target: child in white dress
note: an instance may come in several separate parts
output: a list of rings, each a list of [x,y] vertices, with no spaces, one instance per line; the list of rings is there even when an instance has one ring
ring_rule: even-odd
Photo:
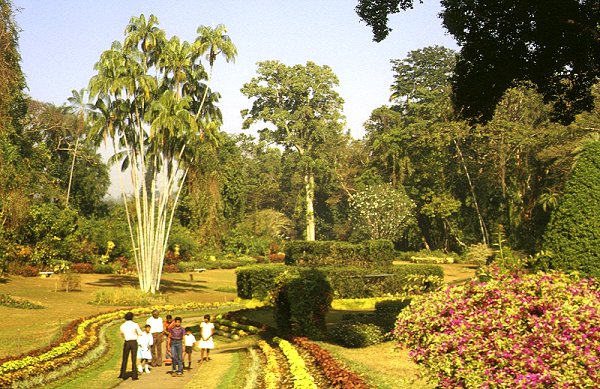
[[[213,336],[214,334],[214,324],[210,322],[210,315],[204,315],[204,321],[200,325],[200,334],[201,338],[199,344],[199,348],[201,349],[201,353],[200,364],[205,360],[210,361],[210,355],[209,357],[210,350],[214,348]],[[203,355],[206,353],[206,356]]]
[[[150,332],[151,326],[146,324],[142,333],[138,338],[137,342],[138,346],[137,358],[139,362],[137,367],[139,373],[144,373],[142,372],[150,373],[149,367],[148,363],[152,360],[152,357],[150,349],[153,344],[153,337]]]

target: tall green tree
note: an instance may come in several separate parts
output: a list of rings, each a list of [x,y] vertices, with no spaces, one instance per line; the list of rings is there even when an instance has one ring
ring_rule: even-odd
[[[194,159],[194,145],[203,138],[215,133],[220,124],[218,110],[208,106],[206,96],[214,96],[206,84],[206,71],[201,59],[207,48],[181,41],[176,37],[167,39],[164,31],[158,27],[158,19],[152,14],[148,19],[143,15],[131,19],[125,30],[124,43],[115,42],[109,50],[104,51],[95,67],[97,73],[90,81],[90,95],[95,98],[95,124],[92,128],[95,136],[113,140],[117,157],[122,159],[122,168],[129,168],[133,189],[134,210],[127,211],[141,290],[155,293],[159,288],[163,261],[176,207],[187,172],[188,165]],[[128,202],[124,194],[124,201],[127,207]]]
[[[320,152],[326,145],[337,141],[340,137],[343,125],[342,108],[343,100],[334,89],[339,83],[337,77],[329,66],[320,66],[310,61],[305,65],[288,66],[277,61],[265,61],[258,64],[258,75],[240,89],[244,95],[254,99],[251,109],[242,111],[244,129],[257,122],[263,122],[271,124],[260,131],[262,139],[279,144],[288,150],[292,150],[299,154],[303,168],[305,195],[306,240],[315,240],[315,219],[314,208],[315,186],[315,165],[321,156]]]
[[[597,0],[549,0],[544,2],[524,0],[441,0],[441,15],[445,27],[462,48],[453,79],[453,99],[459,114],[471,119],[487,121],[492,118],[496,105],[502,98],[505,91],[523,81],[530,81],[544,97],[545,101],[554,104],[553,119],[563,123],[571,123],[577,113],[590,110],[593,106],[592,88],[600,76],[600,6]],[[413,8],[414,0],[359,0],[356,10],[361,19],[373,28],[374,40],[382,41],[391,30],[388,26],[388,15]]]
[[[560,198],[557,208],[553,211],[550,222],[544,236],[544,249],[551,252],[551,267],[564,270],[579,271],[586,275],[600,277],[600,142],[596,141],[586,146],[576,162],[571,175],[565,186],[564,194]]]

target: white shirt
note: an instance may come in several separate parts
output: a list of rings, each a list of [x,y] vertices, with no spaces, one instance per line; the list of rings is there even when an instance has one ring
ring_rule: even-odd
[[[192,334],[186,334],[184,338],[185,338],[185,346],[193,346],[196,341],[196,339],[194,335]]]
[[[138,324],[130,320],[128,320],[120,326],[120,331],[125,340],[126,341],[137,340],[138,336],[142,334],[142,332]]]
[[[147,324],[151,326],[150,331],[150,333],[162,333],[163,331],[163,319],[159,317],[157,318],[151,317],[146,320],[146,324]]]

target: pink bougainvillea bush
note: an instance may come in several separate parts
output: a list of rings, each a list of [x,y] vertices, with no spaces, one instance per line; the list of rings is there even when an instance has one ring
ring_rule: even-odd
[[[394,333],[399,342],[409,348],[412,358],[426,369],[428,375],[440,388],[600,388],[600,290],[597,282],[558,272],[526,275],[509,274],[493,271],[491,280],[487,282],[473,281],[463,286],[451,286],[441,291],[422,296],[399,314]]]

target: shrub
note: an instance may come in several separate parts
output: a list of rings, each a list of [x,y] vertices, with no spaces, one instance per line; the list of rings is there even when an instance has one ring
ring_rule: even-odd
[[[93,272],[99,274],[111,274],[115,273],[115,269],[109,264],[94,264],[93,267]]]
[[[389,332],[393,330],[395,324],[398,316],[400,312],[410,304],[411,299],[404,299],[400,300],[389,300],[377,302],[375,305],[375,324],[382,328],[385,332]]]
[[[215,256],[209,256],[200,260],[186,261],[178,262],[177,265],[180,272],[188,272],[198,268],[211,269],[234,269],[241,266],[246,266],[257,262],[256,259],[248,256],[232,256],[228,255],[219,259]]]
[[[76,273],[83,274],[87,274],[92,273],[94,272],[93,265],[88,263],[73,263],[71,266],[71,270]]]
[[[163,266],[163,272],[166,273],[178,273],[180,272],[180,268],[177,265],[173,264],[167,264]]]
[[[285,248],[285,263],[289,265],[312,266],[348,266],[371,267],[387,267],[392,265],[394,254],[394,249],[391,241],[383,240],[375,240],[371,241],[365,241],[358,244],[336,241],[291,241],[286,243]]]
[[[278,264],[272,265],[268,264],[263,265],[256,265],[241,267],[236,269],[236,277],[237,293],[238,297],[245,299],[264,299],[269,296],[269,292],[275,287],[275,280],[279,274],[286,270],[286,266]]]
[[[272,292],[274,303],[274,311],[278,329],[282,334],[289,335],[308,336],[314,338],[319,338],[325,333],[325,318],[333,299],[333,292],[324,273],[316,269],[304,270],[293,273],[284,271],[276,280],[276,289]]]
[[[285,259],[285,255],[284,253],[276,252],[277,253],[273,253],[269,254],[268,259],[269,257],[269,262],[274,263],[284,263]]]
[[[600,220],[598,216],[600,212],[600,142],[592,142],[585,147],[574,167],[571,176],[565,185],[564,192],[557,207],[552,213],[551,218],[544,236],[544,250],[551,252],[550,266],[555,269],[571,271],[575,270],[594,277],[600,277]]]
[[[495,255],[493,249],[486,244],[482,243],[478,244],[474,244],[469,246],[468,250],[465,255],[465,262],[470,264],[483,265],[487,264],[490,259]]]
[[[386,337],[382,329],[376,325],[371,323],[342,323],[330,331],[330,337],[334,342],[346,347],[355,348],[361,348],[380,343],[386,340]]]
[[[81,278],[79,274],[69,271],[64,273],[60,274],[59,278],[61,290],[65,290],[66,292],[74,290],[81,290]]]
[[[10,274],[17,275],[25,277],[37,277],[40,271],[40,267],[28,265],[23,265],[15,263],[11,263],[8,267],[8,271]]]
[[[561,387],[600,387],[600,376],[596,373],[600,368],[600,332],[597,327],[600,316],[600,293],[596,282],[557,272],[528,275],[510,274],[494,271],[489,282],[473,281],[465,285],[448,287],[444,290],[414,299],[408,308],[400,313],[394,334],[400,342],[411,349],[410,354],[415,361],[428,369],[432,378],[439,387],[538,388]]]

